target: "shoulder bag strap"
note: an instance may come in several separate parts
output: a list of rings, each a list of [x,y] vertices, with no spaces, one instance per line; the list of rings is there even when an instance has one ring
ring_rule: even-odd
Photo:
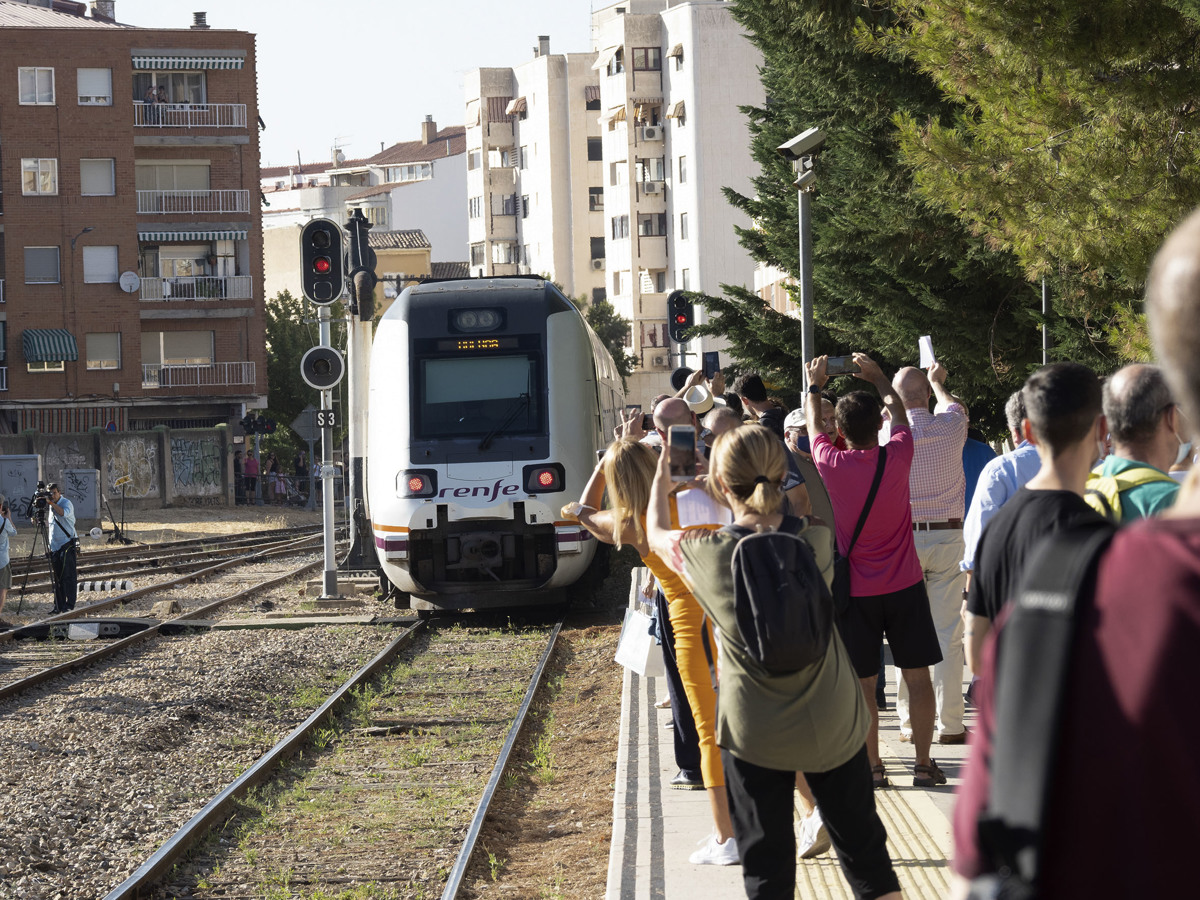
[[[855,529],[844,556],[849,557],[865,524],[882,479],[886,461],[886,447],[880,446],[877,466],[875,471],[874,478]]]
[[[1063,701],[1078,623],[1089,602],[1086,589],[1098,559],[1114,533],[1108,526],[1063,532],[1054,536],[1032,562],[1006,620],[997,634],[994,680],[996,725],[989,765],[990,779],[987,807],[978,822],[980,843],[998,869],[1005,866],[1031,884],[1036,884],[1040,863],[1042,828],[1058,745]]]

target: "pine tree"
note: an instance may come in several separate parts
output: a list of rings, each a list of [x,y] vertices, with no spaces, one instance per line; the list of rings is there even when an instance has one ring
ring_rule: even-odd
[[[973,236],[950,214],[934,209],[917,195],[910,170],[900,161],[896,113],[949,121],[955,110],[941,99],[931,80],[906,59],[883,56],[864,46],[864,35],[882,32],[897,24],[885,3],[842,0],[739,0],[732,12],[764,55],[763,80],[768,102],[761,108],[747,108],[753,137],[752,152],[761,169],[752,197],[727,191],[728,199],[756,222],[756,227],[738,232],[742,243],[756,259],[799,275],[798,204],[790,163],[775,151],[787,138],[816,125],[827,133],[827,143],[816,164],[817,188],[812,204],[814,308],[817,329],[816,352],[834,355],[863,350],[890,367],[916,363],[918,336],[931,334],[937,354],[952,374],[951,387],[973,407],[973,418],[998,420],[1004,399],[1023,379],[1040,354],[1039,297],[1011,255],[991,249],[982,237]],[[727,298],[703,298],[711,321],[702,331],[729,336],[735,355],[781,383],[799,385],[799,325],[771,313],[744,292],[723,286]]]

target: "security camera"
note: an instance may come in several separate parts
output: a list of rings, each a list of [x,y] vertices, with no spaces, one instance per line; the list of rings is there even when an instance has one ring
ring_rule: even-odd
[[[825,133],[818,128],[814,127],[809,129],[777,147],[777,152],[789,159],[796,160],[815,153],[823,148],[826,138]]]
[[[816,173],[809,169],[798,175],[795,181],[795,186],[800,190],[807,190],[811,188],[816,180]]]

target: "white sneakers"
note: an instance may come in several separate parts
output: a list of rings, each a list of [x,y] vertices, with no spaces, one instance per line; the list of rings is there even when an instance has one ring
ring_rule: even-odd
[[[819,808],[814,808],[811,814],[804,817],[801,821],[797,837],[797,859],[810,859],[828,851],[831,846],[831,840],[823,823]]]
[[[703,846],[689,857],[689,862],[696,865],[719,865],[724,866],[740,864],[740,855],[737,848],[736,841],[732,836],[723,843],[718,843],[716,834],[712,833],[707,838],[700,842]]]

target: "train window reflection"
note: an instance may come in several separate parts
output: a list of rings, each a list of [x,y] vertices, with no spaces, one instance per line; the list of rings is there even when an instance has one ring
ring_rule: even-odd
[[[426,438],[544,432],[543,406],[538,388],[538,360],[530,355],[507,355],[429,359],[421,360],[418,370],[420,381],[416,394],[418,401],[416,436]]]

